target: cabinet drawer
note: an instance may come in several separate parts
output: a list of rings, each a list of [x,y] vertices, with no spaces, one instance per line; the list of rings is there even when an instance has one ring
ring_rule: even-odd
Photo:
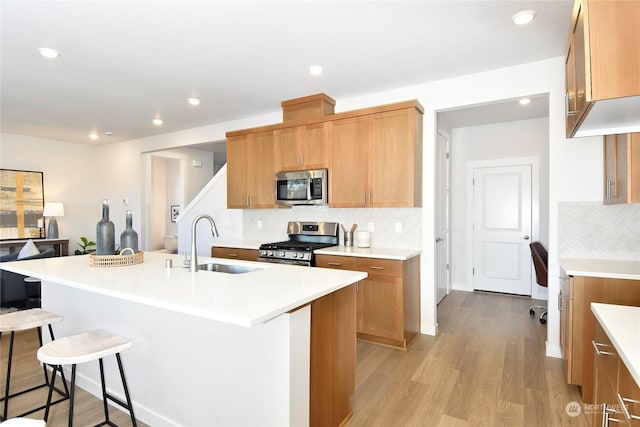
[[[604,378],[615,391],[616,385],[618,364],[619,358],[615,349],[610,340],[600,325],[596,324],[595,336],[592,345],[594,349],[595,357],[594,361],[598,369],[604,373]]]
[[[367,272],[370,275],[398,277],[402,277],[402,268],[403,264],[402,261],[394,260],[370,258],[355,258],[355,268],[359,271]]]
[[[623,411],[625,417],[631,426],[640,426],[640,389],[626,367],[622,362],[619,364],[618,379],[618,394],[617,392],[618,403]]]
[[[332,255],[316,255],[316,267],[328,268],[350,270],[356,270],[356,266],[353,257],[338,256]]]
[[[224,247],[212,247],[211,254],[212,257],[230,259],[244,260],[251,261],[257,261],[259,255],[258,250],[251,249],[247,249]]]

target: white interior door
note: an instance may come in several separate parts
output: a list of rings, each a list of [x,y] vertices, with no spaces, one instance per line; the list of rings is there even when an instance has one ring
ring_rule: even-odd
[[[479,168],[473,169],[473,275],[474,289],[522,295],[531,295],[531,261],[529,245],[532,232],[532,176],[531,165],[520,165],[500,167]]]
[[[450,287],[449,251],[450,195],[450,191],[449,166],[450,162],[449,155],[449,140],[447,136],[438,132],[437,146],[436,179],[436,223],[435,238],[436,278],[436,296],[438,304],[449,293]]]

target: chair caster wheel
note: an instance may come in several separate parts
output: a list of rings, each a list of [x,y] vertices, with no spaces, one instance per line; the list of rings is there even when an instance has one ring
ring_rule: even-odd
[[[539,320],[541,324],[544,324],[542,325],[546,324],[546,319],[542,318],[539,319]]]
[[[529,312],[530,316],[534,316],[535,315],[535,311],[532,309],[531,308]]]

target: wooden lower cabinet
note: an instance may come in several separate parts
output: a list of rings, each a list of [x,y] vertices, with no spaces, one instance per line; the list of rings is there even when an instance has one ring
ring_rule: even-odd
[[[420,276],[419,271],[420,257],[418,256],[403,261],[399,260],[327,255],[316,255],[316,267],[332,268],[368,272],[368,278],[358,283],[357,290],[357,335],[358,339],[377,343],[403,349],[407,349],[420,333]]]
[[[344,424],[352,416],[351,397],[355,391],[356,349],[355,303],[356,299],[356,285],[351,285],[312,302],[311,307],[311,344],[310,377],[310,427],[336,427]]]
[[[623,361],[620,357],[600,324],[596,322],[595,336],[592,342],[594,361],[593,423],[593,427],[608,426],[623,426],[636,427],[640,426],[640,389],[629,372]]]
[[[561,345],[568,384],[580,385],[583,403],[593,403],[594,389],[594,353],[592,340],[594,340],[597,322],[591,310],[590,304],[594,302],[632,306],[640,306],[640,280],[634,280],[575,276],[570,278],[568,302],[563,298],[563,303],[568,310],[567,318],[563,321],[563,311],[561,311],[561,337],[563,328],[566,328]]]
[[[248,249],[229,247],[215,247],[215,246],[211,248],[211,256],[217,258],[233,259],[240,260],[253,261],[257,261],[259,257],[259,250],[255,249]]]

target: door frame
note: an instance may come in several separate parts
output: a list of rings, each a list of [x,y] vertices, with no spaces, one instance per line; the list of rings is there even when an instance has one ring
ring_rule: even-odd
[[[183,210],[185,206],[184,199],[187,193],[188,181],[186,164],[188,160],[188,156],[177,152],[163,150],[161,151],[154,151],[141,153],[142,172],[144,187],[142,193],[142,209],[141,216],[144,220],[141,225],[141,235],[140,237],[141,249],[149,251],[152,244],[152,219],[151,204],[153,197],[152,190],[153,186],[152,167],[152,157],[158,157],[173,160],[178,160],[180,163],[180,176],[182,177],[183,195],[183,200],[179,203]]]
[[[451,160],[451,138],[449,133],[442,129],[437,129],[436,144],[440,144],[438,140],[441,136],[445,141],[445,158],[441,159],[437,157],[438,149],[436,146],[436,162],[443,160],[444,164],[438,166],[445,169],[446,182],[442,183],[438,181],[438,176],[435,181],[444,186],[442,194],[445,200],[436,200],[436,203],[446,203],[446,216],[445,220],[447,225],[447,231],[444,244],[446,245],[445,258],[446,295],[443,298],[450,294],[452,289],[451,276],[451,198]],[[434,253],[436,258],[434,264],[436,272],[438,268],[438,259],[437,242],[434,242]],[[435,291],[436,297],[436,304],[439,304],[438,297],[438,284],[436,280],[436,287]],[[438,230],[438,224],[435,224],[435,233],[437,238]]]
[[[467,212],[466,221],[467,225],[466,229],[467,235],[466,243],[467,249],[467,288],[472,289],[473,280],[474,238],[473,228],[474,208],[474,198],[473,183],[474,169],[481,168],[504,167],[529,165],[531,168],[531,238],[530,242],[539,240],[540,212],[540,206],[539,202],[540,192],[540,174],[539,172],[540,156],[531,156],[529,157],[520,157],[471,161],[466,163],[466,170]],[[531,283],[531,299],[544,299],[546,298],[540,291],[539,287],[536,282],[532,266]]]

